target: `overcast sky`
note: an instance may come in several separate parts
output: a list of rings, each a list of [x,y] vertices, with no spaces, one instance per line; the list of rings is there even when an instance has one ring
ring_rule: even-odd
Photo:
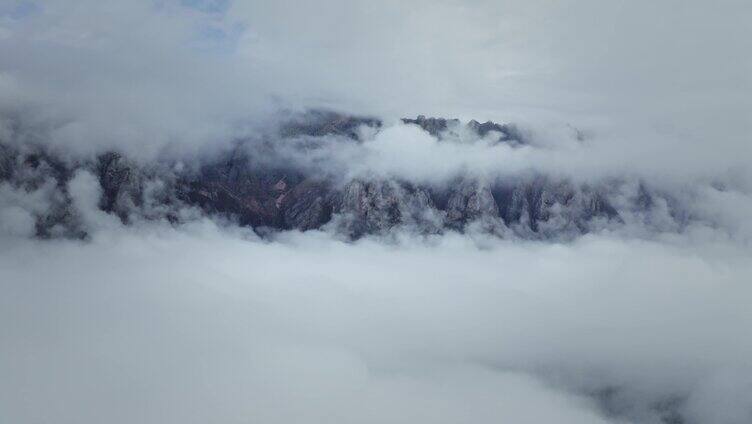
[[[166,143],[206,143],[248,133],[248,123],[263,119],[271,109],[325,106],[353,113],[372,113],[389,119],[420,114],[525,123],[540,130],[569,125],[598,133],[605,157],[696,168],[711,168],[715,173],[742,164],[741,158],[750,153],[749,143],[752,81],[752,28],[752,5],[745,0],[695,1],[464,1],[456,0],[380,1],[342,0],[292,1],[161,0],[151,1],[79,0],[72,2],[15,0],[1,0],[0,9],[0,109],[50,133],[53,142],[69,146],[129,149],[143,154],[160,149]]]

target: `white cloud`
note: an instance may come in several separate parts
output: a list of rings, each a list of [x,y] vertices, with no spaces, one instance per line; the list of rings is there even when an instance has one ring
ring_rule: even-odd
[[[34,235],[34,229],[35,221],[32,215],[27,211],[18,206],[5,206],[0,208],[0,233],[16,236],[26,237]]]
[[[35,216],[43,213],[51,207],[50,196],[52,196],[54,189],[51,182],[42,185],[35,190],[29,191],[22,188],[13,187],[7,183],[0,183],[0,235],[10,235],[22,237],[34,236],[35,232]]]
[[[314,2],[262,1],[210,5],[168,1],[80,1],[73,5],[44,1],[29,16],[3,19],[9,35],[0,41],[3,80],[14,82],[0,86],[6,96],[2,110],[22,113],[29,126],[46,128],[55,143],[84,149],[119,148],[141,156],[151,156],[167,143],[205,144],[247,134],[249,121],[264,120],[267,108],[326,105],[350,112],[370,112],[389,118],[422,114],[522,122],[544,137],[549,128],[570,124],[593,133],[592,155],[607,164],[674,174],[719,174],[733,168],[746,173],[744,160],[750,153],[748,116],[752,108],[747,93],[752,85],[748,50],[750,6],[733,0],[711,4],[577,1],[420,1],[416,3],[322,0]]]
[[[0,421],[80,423],[299,422],[658,422],[662,404],[672,405],[691,422],[750,423],[752,367],[750,261],[752,175],[750,171],[750,5],[746,2],[457,1],[375,2],[337,0],[221,2],[79,0],[75,2],[1,2],[0,11],[0,138],[22,144],[46,140],[65,154],[116,148],[138,158],[152,158],[168,145],[201,146],[248,135],[269,109],[322,105],[386,118],[386,128],[360,145],[339,141],[297,159],[349,177],[369,175],[438,181],[465,170],[490,178],[533,171],[590,181],[613,177],[626,179],[616,198],[635,196],[640,178],[672,192],[696,219],[679,233],[662,232],[677,224],[666,207],[625,216],[625,230],[582,237],[568,244],[501,240],[472,232],[420,238],[398,232],[393,238],[344,243],[323,232],[277,234],[275,241],[260,240],[249,231],[196,220],[179,228],[136,221],[127,227],[97,208],[101,192],[95,175],[81,170],[65,186],[93,238],[89,242],[28,240],[36,218],[61,202],[62,190],[40,180],[34,189],[0,184]],[[399,116],[421,114],[520,122],[532,131],[536,147],[514,148],[463,139],[441,143],[414,127],[394,123]],[[571,124],[589,134],[583,142],[574,140]]]
[[[334,422],[488,422],[502,418],[519,422],[540,422],[558,417],[557,422],[617,422],[617,417],[604,416],[586,394],[609,388],[618,388],[613,407],[635,422],[649,422],[657,403],[677,396],[679,410],[692,422],[713,417],[717,423],[741,423],[748,419],[749,400],[738,390],[750,381],[752,346],[745,336],[750,324],[749,247],[728,241],[696,240],[637,241],[612,237],[586,237],[570,245],[478,239],[453,234],[422,241],[405,238],[396,245],[368,239],[355,243],[341,243],[322,233],[284,234],[275,242],[261,241],[249,234],[200,222],[178,229],[140,224],[126,231],[117,228],[96,232],[91,243],[22,241],[0,255],[2,358],[4,418],[15,422],[54,416],[57,422],[239,422],[245,420],[288,423],[313,419]]]
[[[88,171],[78,170],[68,184],[68,189],[73,202],[74,210],[80,213],[85,225],[91,230],[96,231],[102,228],[112,227],[116,228],[120,226],[120,222],[116,216],[108,214],[99,209],[99,204],[101,197],[101,187],[97,178]]]

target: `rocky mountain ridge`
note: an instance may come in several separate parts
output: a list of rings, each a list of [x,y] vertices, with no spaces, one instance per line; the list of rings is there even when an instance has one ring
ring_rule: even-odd
[[[406,228],[422,234],[433,234],[471,229],[497,235],[539,239],[568,238],[624,222],[624,213],[648,213],[659,196],[639,184],[625,202],[623,182],[603,182],[591,185],[538,175],[490,179],[461,173],[448,183],[439,185],[413,182],[398,178],[353,178],[345,181],[290,162],[264,160],[276,154],[275,141],[301,138],[316,143],[328,143],[331,137],[343,138],[352,143],[362,143],[362,128],[378,131],[383,125],[378,119],[349,116],[332,112],[312,111],[285,121],[271,137],[249,149],[250,141],[240,141],[229,150],[189,165],[176,161],[164,161],[146,165],[138,164],[120,152],[108,152],[87,160],[65,162],[37,145],[0,144],[0,183],[6,190],[21,193],[41,193],[44,205],[28,208],[34,217],[36,235],[42,237],[85,237],[87,230],[77,211],[68,185],[77,172],[85,171],[95,176],[101,193],[97,207],[127,223],[135,219],[163,219],[177,224],[185,219],[185,209],[212,216],[221,216],[261,231],[331,229],[352,239]],[[414,119],[402,119],[403,123],[418,126],[440,140],[449,132],[459,129],[469,130],[481,137],[512,146],[526,145],[526,139],[516,127],[489,122],[481,123],[420,116]]]

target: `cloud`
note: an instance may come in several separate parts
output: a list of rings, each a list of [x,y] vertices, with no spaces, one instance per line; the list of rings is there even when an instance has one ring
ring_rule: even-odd
[[[390,119],[421,114],[520,122],[542,133],[570,124],[593,133],[593,153],[604,162],[672,172],[712,174],[747,169],[742,159],[750,148],[748,118],[752,105],[745,94],[751,86],[747,22],[752,10],[745,2],[725,1],[715,5],[666,3],[661,4],[533,1],[422,1],[410,3],[324,0],[302,4],[288,1],[218,2],[137,1],[133,2],[85,1],[72,6],[53,2],[13,2],[0,23],[6,35],[0,40],[2,111],[55,144],[87,150],[117,148],[139,156],[152,156],[167,144],[192,146],[247,136],[257,123],[270,119],[267,110],[324,105],[349,112],[370,113]],[[556,129],[549,136],[561,138]]]
[[[34,228],[35,222],[33,216],[27,211],[17,206],[8,206],[0,209],[0,222],[2,222],[2,226],[0,228],[0,232],[16,236],[32,236],[34,233]]]
[[[388,244],[375,239],[343,244],[320,232],[282,234],[275,242],[261,241],[253,234],[200,221],[177,230],[161,224],[99,230],[90,243],[22,241],[0,255],[2,359],[4,418],[11,421],[43,420],[53,415],[58,422],[182,422],[221,421],[297,422],[313,419],[334,422],[437,422],[514,420],[522,423],[555,419],[559,422],[655,422],[661,414],[679,413],[690,422],[746,423],[751,401],[742,389],[750,382],[752,347],[744,336],[750,324],[749,247],[726,241],[681,238],[642,242],[613,236],[590,236],[568,245],[453,235]]]
[[[21,188],[12,187],[9,183],[0,183],[0,234],[5,235],[11,235],[21,237],[27,237],[35,235],[35,216],[42,214],[51,208],[51,198],[53,195],[54,189],[50,183],[44,184],[36,190],[29,192]]]
[[[99,209],[99,205],[102,189],[96,177],[89,172],[84,170],[78,170],[68,184],[68,188],[75,210],[80,213],[83,221],[86,226],[93,231],[97,231],[101,228],[110,227],[117,227],[121,224],[117,217],[108,214]]]
[[[5,18],[3,25],[9,35],[0,41],[0,49],[6,59],[0,73],[10,95],[0,105],[5,116],[13,117],[19,130],[42,132],[46,142],[89,153],[116,146],[134,155],[152,157],[170,142],[193,145],[230,137],[238,120],[254,116],[261,108],[253,89],[255,83],[239,78],[229,57],[205,49],[203,43],[210,42],[205,34],[219,24],[214,11],[203,11],[170,2],[106,2],[85,1],[70,5],[53,2],[39,2],[39,13],[18,18]]]
[[[80,0],[73,2],[0,0],[0,142],[22,150],[40,142],[67,164],[83,168],[54,182],[50,164],[0,183],[0,421],[82,423],[495,422],[649,423],[672,422],[750,423],[752,370],[750,262],[752,174],[750,170],[750,4],[741,1],[699,2],[418,1],[148,1]],[[102,193],[89,159],[105,150],[118,150],[140,165],[173,154],[211,155],[235,140],[244,140],[260,160],[276,160],[343,178],[403,179],[419,183],[441,184],[464,172],[487,180],[540,174],[586,184],[605,183],[624,223],[564,243],[501,239],[475,231],[419,236],[400,228],[388,237],[343,242],[326,231],[284,232],[261,239],[251,230],[210,221],[188,209],[168,210],[159,200],[173,181],[173,169],[157,169],[144,185],[143,216],[186,216],[182,226],[132,217],[127,226],[99,209]],[[279,110],[318,106],[377,116],[385,123],[379,132],[363,130],[363,141],[331,137],[280,140],[269,136]],[[397,118],[421,114],[520,123],[532,144],[514,147],[460,133],[441,141]],[[48,236],[65,233],[77,240],[30,240],[42,220],[58,214],[68,228],[50,228]],[[661,194],[649,210],[630,210],[644,183]],[[678,217],[671,201],[683,206]]]

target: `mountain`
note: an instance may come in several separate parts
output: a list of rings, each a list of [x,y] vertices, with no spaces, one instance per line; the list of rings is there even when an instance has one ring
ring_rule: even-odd
[[[42,145],[0,143],[0,182],[8,191],[37,196],[44,205],[30,208],[35,220],[36,235],[40,237],[86,237],[87,229],[70,191],[69,184],[79,170],[95,175],[101,193],[97,207],[127,224],[136,219],[164,219],[176,224],[198,214],[226,218],[259,231],[330,229],[352,239],[371,234],[386,234],[397,229],[406,229],[421,234],[474,230],[505,237],[521,237],[535,239],[570,238],[592,231],[624,224],[626,215],[648,217],[655,204],[671,204],[671,198],[648,189],[641,183],[612,180],[585,184],[537,173],[493,178],[462,171],[449,181],[433,183],[379,175],[352,176],[327,168],[328,155],[340,146],[363,150],[366,132],[379,132],[384,125],[380,120],[325,111],[312,111],[289,117],[271,131],[252,139],[238,140],[229,148],[190,160],[162,159],[140,164],[120,152],[110,151],[92,158],[63,160]],[[468,132],[485,143],[503,143],[513,148],[529,145],[529,139],[516,126],[420,116],[414,119],[402,119],[404,124],[417,126],[441,142],[453,143],[457,134]]]

